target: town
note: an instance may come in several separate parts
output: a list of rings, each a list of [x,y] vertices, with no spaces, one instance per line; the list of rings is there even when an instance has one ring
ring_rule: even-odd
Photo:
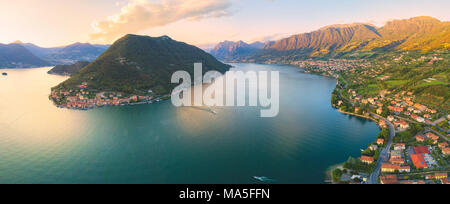
[[[390,72],[389,68],[400,64],[404,66],[413,66],[418,64],[424,66],[441,62],[446,64],[449,61],[437,56],[420,56],[412,59],[407,53],[392,58],[380,63],[363,60],[339,60],[321,61],[307,60],[290,63],[303,68],[308,72],[336,78],[338,83],[332,97],[332,105],[342,113],[366,118],[375,121],[380,127],[381,131],[376,139],[363,150],[359,158],[349,158],[347,162],[334,168],[331,174],[332,182],[338,184],[449,184],[448,175],[450,171],[450,150],[449,146],[450,140],[450,116],[448,112],[448,106],[437,105],[431,99],[429,104],[409,86],[404,86],[408,81]],[[438,79],[428,75],[410,84],[419,84],[423,86],[441,84],[446,85],[446,80]]]
[[[162,100],[166,100],[169,96],[164,96],[160,97],[154,94],[152,90],[148,90],[146,94],[140,95],[134,95],[126,94],[118,92],[98,92],[94,90],[89,89],[89,84],[86,82],[84,82],[75,89],[65,90],[60,90],[54,89],[51,93],[50,98],[57,106],[61,108],[65,108],[77,110],[86,110],[98,107],[111,106],[118,106],[131,105],[144,104],[158,102]]]

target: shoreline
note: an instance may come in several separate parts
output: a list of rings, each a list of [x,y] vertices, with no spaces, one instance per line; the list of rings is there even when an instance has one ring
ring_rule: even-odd
[[[83,111],[93,110],[96,109],[108,107],[117,107],[132,106],[141,105],[152,104],[160,102],[169,100],[171,98],[167,99],[165,99],[159,98],[154,100],[148,101],[139,102],[124,104],[110,104],[99,106],[95,105],[91,107],[86,108],[72,107],[70,108],[66,106],[61,105],[57,105],[54,101],[50,99],[53,103],[53,105],[57,107],[58,108],[70,110]]]
[[[378,124],[378,120],[372,117],[368,116],[360,115],[355,113],[345,112],[338,109],[337,110],[337,111],[343,114],[348,115],[349,115],[361,118],[367,119],[372,121]]]
[[[336,184],[334,183],[332,174],[334,170],[339,168],[342,169],[345,162],[341,162],[343,163],[339,163],[329,166],[325,172],[326,175],[324,184],[325,183],[328,184]],[[378,127],[378,123],[379,121],[375,118],[370,116],[360,115],[355,113],[347,112],[343,111],[339,109],[335,109],[342,114],[346,115],[353,116],[370,120],[376,123]],[[320,73],[315,73],[307,71],[307,70],[308,69],[297,66],[288,64],[288,65],[296,67],[304,71],[303,73],[315,75],[324,77],[328,78],[332,78],[336,80],[339,80],[334,76],[327,75]],[[337,88],[337,83],[335,88],[336,90]],[[333,104],[330,105],[334,108]]]

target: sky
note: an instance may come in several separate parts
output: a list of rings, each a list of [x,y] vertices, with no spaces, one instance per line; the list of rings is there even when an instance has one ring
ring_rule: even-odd
[[[8,43],[18,40],[35,44],[45,47],[53,47],[66,45],[78,42],[87,42],[101,44],[110,44],[127,33],[155,36],[167,35],[176,40],[206,48],[225,40],[243,40],[247,42],[273,40],[295,34],[313,31],[327,25],[359,22],[364,23],[369,23],[380,26],[393,19],[405,19],[417,16],[431,16],[447,22],[450,18],[450,1],[446,0],[295,0],[76,0],[0,0],[0,43]]]

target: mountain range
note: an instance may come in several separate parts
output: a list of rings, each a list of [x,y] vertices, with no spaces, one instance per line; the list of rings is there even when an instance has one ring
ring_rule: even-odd
[[[40,47],[30,43],[24,43],[20,45],[22,45],[29,50],[35,55],[48,62],[53,65],[62,64],[71,64],[75,63],[79,61],[93,61],[105,51],[109,46],[107,45],[94,45],[87,43],[75,43],[67,46],[50,48],[46,48]]]
[[[295,35],[276,41],[267,43],[260,49],[255,50],[250,53],[239,54],[238,52],[232,52],[225,57],[215,52],[210,52],[217,57],[221,57],[227,61],[246,61],[255,62],[286,61],[309,58],[352,57],[368,57],[377,55],[380,52],[417,50],[426,51],[450,48],[450,22],[442,22],[435,18],[422,16],[404,20],[396,20],[389,22],[382,27],[377,27],[369,24],[359,23],[327,26],[313,32]],[[218,47],[224,46],[220,43]]]
[[[167,36],[155,37],[132,35],[127,35],[116,41],[105,53],[74,75],[69,79],[56,87],[56,89],[71,89],[76,87],[85,82],[89,84],[89,88],[99,91],[115,91],[128,93],[143,92],[147,92],[150,88],[155,93],[163,95],[169,93],[176,85],[170,83],[172,74],[177,71],[182,70],[186,71],[193,76],[194,72],[194,63],[199,62],[203,63],[203,71],[216,70],[223,73],[228,70],[230,66],[222,63],[206,52],[194,46],[181,42],[176,41]]]
[[[0,68],[22,68],[39,67],[63,64],[72,64],[81,61],[93,61],[105,51],[110,45],[94,45],[87,43],[77,43],[66,46],[50,48],[45,48],[29,43],[24,43],[20,41],[16,41],[9,44],[0,44]]]
[[[22,68],[39,67],[48,66],[51,64],[48,62],[43,60],[35,55],[27,49],[19,44],[0,44],[0,68],[18,68],[18,67]]]
[[[232,60],[239,57],[246,56],[247,56],[264,47],[265,44],[260,42],[256,42],[254,43],[248,44],[242,41],[235,42],[229,41],[225,41],[220,43],[211,50],[210,53],[217,58],[221,60],[228,61]]]

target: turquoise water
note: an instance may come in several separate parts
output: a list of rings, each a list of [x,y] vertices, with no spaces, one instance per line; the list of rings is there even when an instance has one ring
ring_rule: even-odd
[[[236,68],[242,70],[273,70],[280,71],[280,114],[275,118],[260,118],[259,107],[214,107],[217,116],[198,108],[176,108],[168,101],[155,104],[123,107],[110,107],[86,111],[76,111],[56,108],[47,98],[51,88],[67,78],[46,74],[49,68],[18,70],[6,70],[8,77],[0,77],[0,183],[137,183],[202,184],[219,183],[244,184],[261,183],[254,176],[268,177],[278,183],[323,183],[325,179],[325,170],[331,165],[345,161],[350,156],[359,156],[361,148],[366,147],[376,136],[379,130],[374,122],[344,115],[330,107],[330,97],[336,83],[334,79],[301,73],[297,67],[275,65],[236,64]]]

